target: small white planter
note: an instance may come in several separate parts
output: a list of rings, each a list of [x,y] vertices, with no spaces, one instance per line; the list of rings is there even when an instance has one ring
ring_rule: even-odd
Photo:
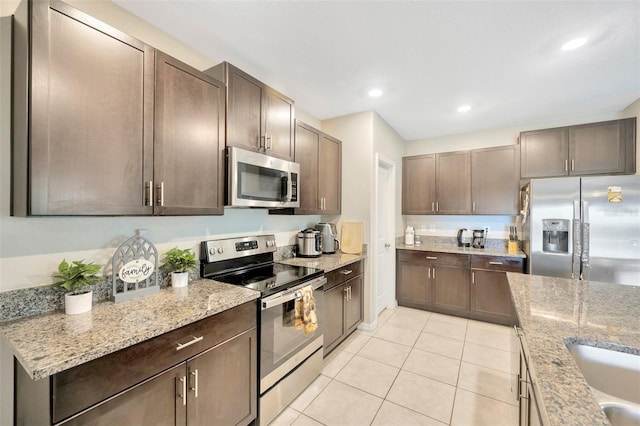
[[[173,288],[186,287],[188,284],[188,272],[171,272],[171,284]]]
[[[65,293],[65,311],[67,315],[74,315],[83,313],[91,311],[92,307],[92,291],[88,291],[77,295],[70,293]]]

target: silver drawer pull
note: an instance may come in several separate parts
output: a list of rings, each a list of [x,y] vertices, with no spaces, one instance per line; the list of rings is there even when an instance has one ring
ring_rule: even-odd
[[[439,259],[435,256],[426,256],[426,259],[431,260],[436,260]]]
[[[354,271],[350,270],[343,270],[339,272],[344,275],[348,275],[352,273]]]
[[[503,263],[501,262],[494,261],[490,261],[489,264],[492,265],[503,265]]]
[[[178,397],[182,399],[183,406],[186,406],[187,399],[186,388],[186,375],[178,379],[179,383],[180,381],[179,388],[182,392],[178,394]]]
[[[192,336],[193,337],[192,340],[186,343],[178,343],[176,347],[177,352],[178,351],[183,349],[194,344],[203,340],[203,336],[198,337]]]

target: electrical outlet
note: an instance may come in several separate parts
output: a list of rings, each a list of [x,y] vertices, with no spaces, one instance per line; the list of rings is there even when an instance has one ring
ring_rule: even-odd
[[[436,227],[435,224],[430,224],[429,229],[429,231],[436,231]]]

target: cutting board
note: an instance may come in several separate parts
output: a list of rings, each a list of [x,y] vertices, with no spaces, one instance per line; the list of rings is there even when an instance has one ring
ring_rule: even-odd
[[[363,222],[342,222],[341,227],[341,244],[340,249],[343,253],[354,254],[359,254],[362,252],[363,240]]]

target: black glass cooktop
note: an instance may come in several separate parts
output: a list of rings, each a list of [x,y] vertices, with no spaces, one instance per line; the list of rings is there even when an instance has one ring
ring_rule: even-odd
[[[239,270],[234,272],[210,277],[215,280],[230,284],[241,285],[261,292],[263,297],[295,286],[304,281],[310,280],[323,275],[324,271],[320,269],[274,263],[261,265]]]

